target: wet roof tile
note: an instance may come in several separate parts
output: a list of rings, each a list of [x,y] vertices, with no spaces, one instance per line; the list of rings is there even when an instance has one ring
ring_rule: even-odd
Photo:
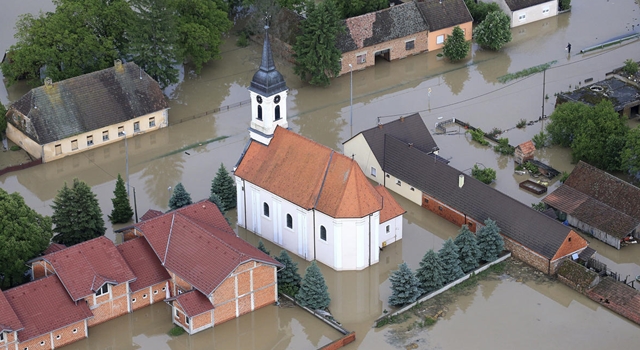
[[[140,290],[170,279],[170,275],[162,265],[149,244],[144,238],[135,238],[118,245],[117,248],[134,273],[137,278],[134,282],[130,283],[130,291],[135,292]]]
[[[427,22],[428,30],[432,32],[461,25],[462,24],[472,22],[473,19],[464,1],[462,0],[423,0],[416,3],[418,9]]]
[[[382,196],[383,200],[384,206],[380,214],[379,222],[382,224],[383,223],[406,213],[406,212],[393,197],[389,191],[382,185],[375,186],[375,190]]]
[[[506,3],[509,8],[513,11],[515,11],[534,6],[545,3],[550,3],[554,4],[555,2],[554,1],[546,0],[505,0]]]
[[[0,290],[0,332],[9,331],[15,331],[19,330],[23,328],[23,326],[16,314],[7,300],[4,293]]]
[[[214,309],[214,307],[210,300],[203,294],[197,290],[194,290],[181,294],[173,298],[168,299],[167,301],[173,301],[179,304],[182,309],[185,313],[187,317],[193,317]]]
[[[524,155],[534,152],[536,150],[535,146],[531,140],[529,140],[518,145],[517,148],[519,148]]]

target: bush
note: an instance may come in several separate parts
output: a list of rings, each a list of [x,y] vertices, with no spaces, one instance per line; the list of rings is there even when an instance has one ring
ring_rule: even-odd
[[[478,180],[486,184],[490,184],[492,182],[496,179],[496,172],[495,170],[491,168],[487,168],[481,169],[476,164],[472,169],[472,176]]]
[[[488,14],[494,11],[501,11],[501,10],[498,4],[494,2],[488,3],[483,2],[479,2],[475,0],[464,0],[473,18],[475,23],[478,24],[482,23]]]
[[[563,11],[571,8],[571,0],[560,0],[559,3],[559,10]]]
[[[525,162],[523,166],[527,170],[532,174],[538,174],[539,172],[539,167],[532,163],[527,161],[528,162]]]
[[[541,132],[533,136],[532,141],[537,149],[539,149],[543,148],[547,146],[549,141],[549,135],[545,132],[543,131],[539,131]]]
[[[236,45],[239,47],[247,47],[249,44],[249,37],[247,32],[243,30],[239,34],[239,36],[236,42]]]
[[[494,146],[494,151],[495,151],[504,155],[513,155],[515,152],[515,147],[509,145],[509,141],[508,138],[500,138],[498,141],[498,145]]]
[[[10,148],[11,151],[18,151],[22,149],[20,147],[16,145],[12,145]]]
[[[502,130],[498,128],[495,127],[486,135],[493,138],[495,138],[502,133]]]
[[[467,131],[471,134],[472,140],[477,142],[484,146],[490,145],[489,144],[489,143],[484,137],[484,133],[481,129],[477,129]]]
[[[522,129],[520,128],[525,128],[527,123],[527,120],[525,119],[520,119],[516,125],[517,128]]]
[[[531,206],[534,210],[542,212],[542,211],[546,210],[546,204],[542,202],[538,202],[540,203],[532,203]]]
[[[627,59],[624,63],[624,67],[622,69],[626,74],[631,75],[635,75],[638,71],[638,63],[631,59]]]
[[[563,183],[568,179],[568,178],[570,174],[571,173],[569,173],[565,171],[563,171],[561,175],[561,178],[558,180]]]
[[[169,330],[168,334],[173,337],[178,336],[179,336],[185,333],[185,331],[182,327],[178,326],[176,326]]]

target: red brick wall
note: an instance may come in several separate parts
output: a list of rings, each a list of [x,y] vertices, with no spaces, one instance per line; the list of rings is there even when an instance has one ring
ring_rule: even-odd
[[[356,338],[356,336],[355,332],[352,332],[335,341],[319,349],[324,350],[334,350],[339,349],[350,343],[354,342]]]
[[[251,294],[241,297],[239,297],[237,302],[238,304],[238,316],[239,316],[243,315],[252,311]]]
[[[212,326],[212,314],[210,311],[196,316],[191,319],[191,323],[193,331],[195,332]]]
[[[186,329],[189,329],[189,327],[186,323],[184,310],[180,307],[178,303],[174,302],[172,302],[172,307],[173,305],[172,311],[172,315],[174,322],[180,325]],[[176,310],[178,310],[177,314],[176,316]]]
[[[16,332],[4,332],[4,342],[0,346],[0,350],[5,350],[9,349],[10,350],[14,350],[17,339]]]
[[[251,271],[246,271],[237,275],[237,279],[238,295],[243,295],[249,293],[251,290]]]
[[[231,301],[221,305],[216,305],[214,311],[214,317],[215,325],[217,325],[232,319],[236,317],[236,301]]]
[[[254,290],[256,290],[273,284],[277,282],[274,272],[274,267],[269,265],[260,265],[254,269],[253,274],[253,286]]]
[[[132,311],[134,311],[149,305],[155,303],[162,301],[166,299],[166,291],[162,289],[166,287],[166,281],[165,281],[149,287],[135,292],[130,295],[131,305]]]
[[[92,301],[93,297],[88,297],[90,306],[94,317],[88,321],[90,327],[95,325],[125,314],[128,313],[128,303],[129,299],[128,288],[127,289],[128,282],[113,286],[110,286],[111,298],[108,293],[95,298],[95,304],[92,306]]]
[[[50,275],[55,274],[53,267],[48,263],[48,262],[40,260],[42,261],[37,261],[32,263],[32,267],[33,279],[36,280]]]
[[[173,273],[169,272],[172,279],[172,281],[174,285],[172,291],[172,295],[177,295],[177,287],[181,288],[184,292],[189,291],[194,288],[187,282]]]
[[[274,298],[276,290],[276,285],[272,285],[266,288],[258,290],[254,293],[254,309],[257,309],[267,305],[271,305],[275,302]]]
[[[534,252],[509,238],[502,235],[505,245],[505,249],[509,250],[512,254],[512,256],[547,274],[549,273],[549,260]]]
[[[228,278],[215,290],[211,299],[213,304],[215,305],[223,303],[227,301],[235,299],[236,296],[235,291],[235,276],[232,275]]]
[[[83,320],[58,330],[35,338],[24,342],[20,342],[17,349],[23,349],[28,347],[30,349],[52,349],[61,347],[82,339],[87,337],[85,330],[85,324]],[[53,336],[53,344],[50,343]],[[41,345],[42,341],[45,343]]]
[[[427,209],[442,217],[460,227],[466,223],[469,227],[470,231],[475,232],[477,228],[480,223],[475,220],[452,208],[448,206],[428,195],[423,193],[422,206]]]

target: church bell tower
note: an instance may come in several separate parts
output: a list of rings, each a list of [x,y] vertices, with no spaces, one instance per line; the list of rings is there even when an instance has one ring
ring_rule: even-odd
[[[281,73],[277,71],[274,62],[269,40],[268,31],[268,26],[265,26],[265,34],[261,64],[259,70],[254,74],[249,88],[251,100],[252,119],[249,130],[251,138],[268,146],[277,125],[288,128],[287,115],[287,107],[286,103],[288,90],[284,78]]]

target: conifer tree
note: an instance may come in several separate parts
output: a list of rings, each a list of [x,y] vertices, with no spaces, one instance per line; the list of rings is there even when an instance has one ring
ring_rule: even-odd
[[[448,35],[444,43],[443,50],[443,55],[452,61],[458,61],[464,59],[467,55],[470,49],[470,44],[466,42],[464,33],[460,27],[456,26],[453,30],[451,35]]]
[[[431,249],[427,252],[425,254],[422,259],[416,272],[417,277],[420,282],[420,287],[426,294],[439,289],[446,283],[443,275],[442,266],[438,254]]]
[[[192,204],[191,196],[185,189],[182,183],[178,183],[175,187],[172,196],[169,201],[169,206],[170,210],[174,210]]]
[[[420,287],[420,281],[407,265],[406,262],[399,264],[399,269],[395,271],[390,275],[389,279],[391,283],[392,294],[388,300],[389,304],[393,306],[401,306],[415,302],[418,298],[422,295],[423,291]]]
[[[55,226],[53,231],[57,234],[51,239],[55,242],[70,246],[104,235],[106,229],[101,211],[96,196],[88,185],[76,178],[73,181],[73,187],[69,188],[66,183],[54,199],[52,207],[54,211],[51,219]]]
[[[212,197],[215,194],[219,196],[222,203],[225,209],[220,209],[226,211],[232,209],[236,207],[237,195],[235,183],[233,179],[228,172],[222,163],[221,163],[216,175],[212,181],[211,189],[211,193]]]
[[[213,193],[212,193],[209,198],[209,201],[216,205],[216,206],[224,216],[225,212],[226,213],[225,207],[220,198],[217,194]]]
[[[282,250],[279,256],[274,258],[285,266],[277,272],[278,287],[278,291],[291,296],[295,296],[299,289],[300,285],[301,278],[298,272],[298,264],[291,259],[286,250]]]
[[[442,268],[442,275],[444,279],[444,283],[447,284],[456,280],[465,275],[460,266],[459,256],[457,252],[459,248],[455,244],[453,240],[449,237],[444,243],[438,254]]]
[[[268,255],[270,255],[270,251],[267,249],[262,240],[259,240],[259,242],[257,248],[263,252]]]
[[[475,235],[469,230],[467,225],[462,225],[458,235],[455,239],[454,242],[458,248],[458,252],[461,270],[462,269],[466,274],[479,266],[480,252]]]
[[[478,246],[481,253],[481,260],[485,262],[490,262],[497,259],[504,249],[504,242],[500,234],[500,229],[494,220],[488,219],[484,221],[485,225],[478,230],[477,235]]]
[[[315,261],[311,261],[313,262],[307,267],[304,278],[302,280],[300,288],[297,293],[295,298],[301,305],[311,309],[312,310],[325,310],[328,306],[330,302],[330,298],[324,278],[320,270]]]
[[[134,214],[125,188],[125,184],[120,174],[118,174],[116,185],[114,192],[114,198],[112,198],[113,209],[109,218],[113,224],[121,223],[125,223],[130,221]]]
[[[301,34],[296,38],[296,42],[293,47],[295,60],[294,72],[303,80],[313,85],[326,86],[330,84],[330,77],[338,75],[341,69],[341,53],[336,46],[337,36],[345,29],[340,19],[340,12],[336,5],[334,0],[327,0],[316,4],[310,1],[307,10],[307,19],[301,22]]]

